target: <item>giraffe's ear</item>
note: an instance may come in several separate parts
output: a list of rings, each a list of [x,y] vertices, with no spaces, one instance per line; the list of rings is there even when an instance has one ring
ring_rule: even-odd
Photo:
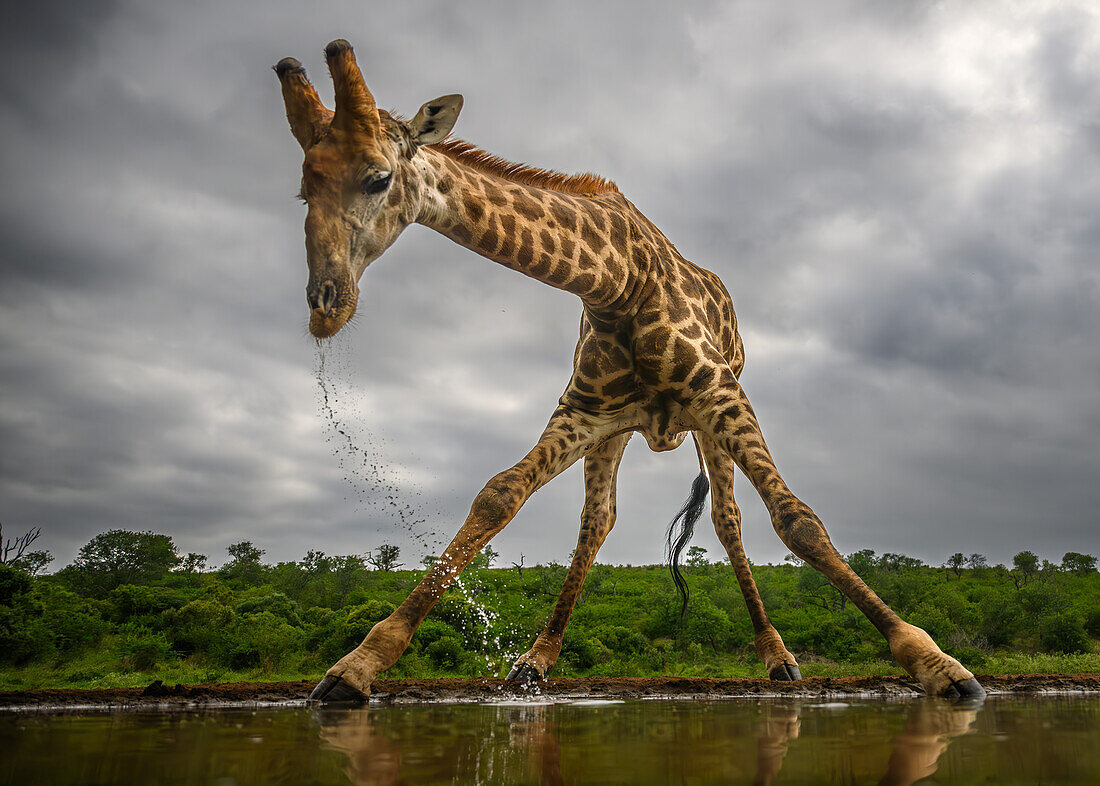
[[[463,105],[463,96],[454,94],[437,98],[424,104],[413,119],[406,124],[413,144],[418,147],[437,143],[446,138],[454,126]]]

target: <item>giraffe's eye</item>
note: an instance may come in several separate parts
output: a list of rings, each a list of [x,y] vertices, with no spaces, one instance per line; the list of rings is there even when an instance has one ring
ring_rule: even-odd
[[[361,189],[363,194],[378,194],[386,190],[390,185],[392,178],[392,172],[385,172],[383,173],[378,173],[367,176],[361,183]]]

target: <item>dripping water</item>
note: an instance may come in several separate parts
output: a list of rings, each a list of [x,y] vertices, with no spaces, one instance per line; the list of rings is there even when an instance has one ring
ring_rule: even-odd
[[[315,376],[318,386],[319,403],[327,432],[326,438],[344,474],[343,479],[353,491],[360,509],[370,507],[385,518],[398,524],[418,550],[417,557],[443,554],[446,543],[443,530],[431,524],[431,516],[424,513],[422,503],[408,498],[407,483],[386,459],[386,440],[360,427],[353,428],[341,411],[356,407],[341,390],[333,371],[348,373],[346,354],[334,354],[332,340],[318,340]],[[451,589],[470,610],[478,622],[469,629],[462,623],[456,624],[468,650],[482,652],[489,674],[500,674],[507,671],[520,653],[504,643],[503,637],[519,642],[522,638],[518,625],[512,623],[502,630],[497,612],[478,600],[482,585],[476,577],[467,577],[465,582],[460,575],[453,581]],[[422,497],[419,489],[411,492],[414,497]],[[439,511],[435,515],[442,518],[443,512]]]
[[[422,512],[420,504],[407,498],[399,471],[388,465],[385,459],[385,440],[367,431],[360,437],[353,435],[353,427],[336,411],[347,407],[331,369],[332,362],[342,360],[340,371],[347,372],[346,359],[330,356],[332,344],[327,340],[317,340],[317,361],[315,376],[319,391],[319,401],[328,434],[326,438],[344,474],[343,480],[350,486],[358,502],[359,508],[370,507],[388,519],[396,522],[404,529],[411,540],[422,550],[439,549],[442,545],[438,533],[428,525],[428,516]],[[411,492],[414,497],[420,497],[422,493],[418,489]]]

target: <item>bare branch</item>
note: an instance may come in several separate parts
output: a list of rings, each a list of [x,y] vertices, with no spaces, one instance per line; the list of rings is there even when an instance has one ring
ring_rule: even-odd
[[[9,565],[19,560],[27,550],[41,535],[41,529],[37,527],[33,528],[19,538],[4,540],[3,535],[3,526],[0,522],[0,559],[0,563]]]

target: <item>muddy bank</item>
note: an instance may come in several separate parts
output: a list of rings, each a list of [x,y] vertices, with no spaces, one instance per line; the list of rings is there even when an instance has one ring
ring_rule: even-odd
[[[581,698],[634,699],[666,697],[675,698],[747,698],[908,697],[922,694],[915,681],[904,677],[809,678],[795,683],[774,682],[766,679],[723,679],[656,677],[652,678],[555,678],[526,690],[517,690],[498,679],[380,679],[375,681],[371,703],[476,702],[539,695],[558,699]],[[0,692],[0,711],[54,708],[175,708],[304,702],[316,683],[312,679],[293,682],[259,683],[250,682],[171,686],[156,682],[143,688],[105,689],[54,689]],[[1100,692],[1100,674],[1051,675],[1034,674],[1026,675],[978,675],[979,680],[991,695],[1041,693]]]

